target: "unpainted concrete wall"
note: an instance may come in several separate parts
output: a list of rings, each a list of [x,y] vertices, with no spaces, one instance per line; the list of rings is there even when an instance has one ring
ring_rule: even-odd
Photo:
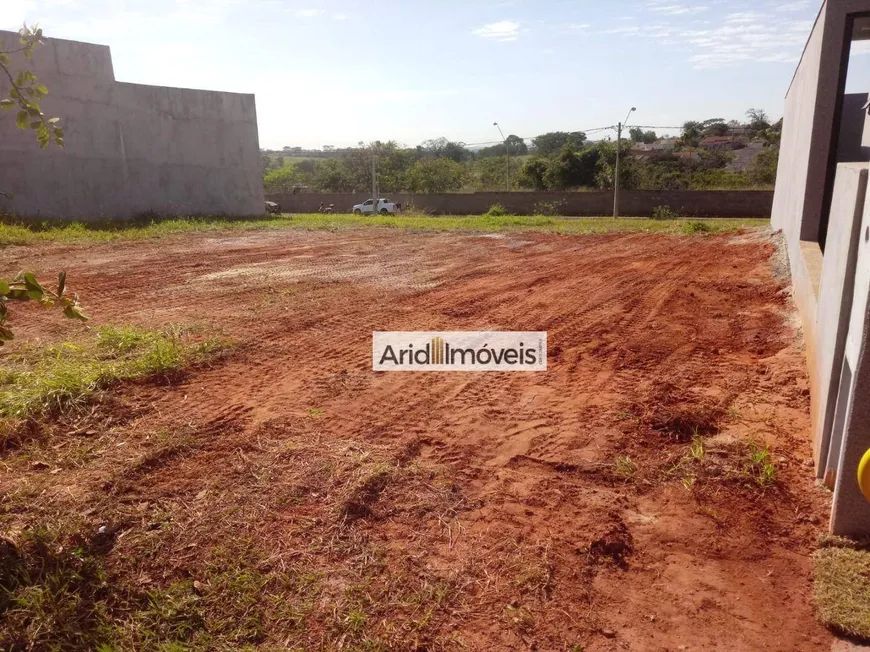
[[[501,204],[512,214],[525,215],[533,214],[545,208],[567,216],[606,216],[612,214],[613,194],[609,192],[493,192],[438,194],[410,194],[400,193],[383,196],[425,212],[440,215],[470,215],[486,213],[493,204]],[[650,216],[657,206],[668,206],[682,215],[702,217],[769,217],[773,198],[772,191],[620,191],[620,213],[625,216]],[[283,211],[294,213],[309,213],[317,210],[321,202],[325,205],[334,204],[338,212],[350,212],[353,205],[364,202],[369,196],[361,194],[343,193],[308,194],[269,194],[266,199],[279,203]]]
[[[46,116],[59,116],[65,131],[65,147],[40,150],[32,131],[16,129],[13,112],[0,114],[0,189],[15,194],[14,200],[0,204],[1,208],[26,217],[94,220],[102,218],[127,218],[148,212],[175,214],[250,215],[263,213],[263,194],[254,95],[171,88],[115,82],[109,47],[58,39],[46,39],[27,64],[50,91],[41,103]],[[0,31],[0,37],[6,44],[17,42],[17,35]],[[8,81],[0,80],[0,95],[8,94]],[[14,60],[14,71],[25,65],[22,59]]]
[[[870,0],[830,0],[824,3],[787,95],[778,175],[771,224],[783,231],[787,243],[795,298],[804,328],[811,393],[813,446],[817,473],[834,491],[831,531],[852,536],[870,536],[870,504],[863,498],[856,481],[858,461],[870,445],[870,284],[870,204],[867,199],[870,165],[865,147],[868,141],[867,120],[853,111],[860,105],[858,97],[842,96],[843,62],[849,47],[850,15],[870,12]],[[828,223],[823,254],[820,244],[825,219]],[[838,107],[843,110],[842,123],[837,123]],[[826,207],[826,192],[830,191],[830,211]]]
[[[815,333],[814,351],[821,363],[817,365],[817,411],[821,417],[813,424],[813,440],[818,443],[820,464],[824,465],[824,475],[827,486],[834,487],[840,450],[836,443],[831,445],[831,434],[834,428],[834,413],[839,391],[846,339],[854,292],[853,288],[858,248],[858,234],[863,216],[870,163],[842,163],[837,168],[829,228],[829,235],[819,284],[818,311]]]
[[[839,481],[835,485],[831,529],[834,534],[865,538],[870,532],[870,505],[862,494],[856,480],[856,472],[861,458],[870,447],[870,191],[863,202],[863,215],[859,215],[853,243],[854,268],[849,283],[851,287],[851,306],[845,321],[846,334],[839,396],[835,407],[834,424],[831,435],[831,450],[839,450],[839,456],[833,461]]]

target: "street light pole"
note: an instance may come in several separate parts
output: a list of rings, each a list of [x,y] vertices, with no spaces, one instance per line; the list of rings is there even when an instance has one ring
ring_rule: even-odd
[[[625,121],[618,123],[617,128],[616,155],[614,178],[614,189],[613,218],[619,218],[619,197],[620,175],[620,149],[621,135],[623,127],[627,125],[628,120],[632,112],[636,111],[636,107],[632,107],[626,116]]]
[[[507,172],[506,176],[507,184],[507,191],[510,191],[510,159],[509,148],[508,144],[500,127],[496,121],[492,124],[497,127],[504,143],[506,148],[506,166]]]
[[[376,158],[374,146],[373,142],[371,146],[372,166],[372,188],[373,210],[373,215],[377,214],[378,203],[376,181]],[[364,147],[363,141],[359,141],[360,148]]]

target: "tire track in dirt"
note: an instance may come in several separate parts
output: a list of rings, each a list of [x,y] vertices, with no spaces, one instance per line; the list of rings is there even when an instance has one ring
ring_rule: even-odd
[[[824,516],[824,501],[812,492],[812,473],[799,463],[808,421],[801,352],[782,315],[787,305],[766,261],[772,250],[764,237],[676,237],[649,235],[564,236],[532,234],[497,237],[369,231],[335,233],[291,231],[233,238],[196,236],[162,241],[18,251],[15,263],[49,274],[63,268],[99,321],[162,323],[203,321],[221,327],[242,346],[219,366],[194,372],[178,386],[130,386],[123,392],[148,407],[130,428],[145,432],[184,421],[201,424],[205,443],[191,458],[173,457],[143,481],[142,493],[188,496],[206,484],[233,486],[241,448],[257,445],[258,426],[276,419],[300,419],[305,433],[321,438],[407,445],[422,463],[444,464],[475,508],[462,516],[465,539],[446,552],[432,549],[425,560],[458,570],[477,545],[505,535],[525,541],[548,541],[553,551],[551,601],[543,601],[535,639],[540,649],[565,648],[566,632],[578,632],[588,649],[720,649],[724,640],[734,649],[817,650],[830,642],[815,623],[807,593],[808,553],[818,528],[795,519],[798,512]],[[780,457],[787,493],[769,497],[726,492],[721,499],[687,492],[678,479],[663,479],[664,470],[683,453],[682,444],[651,428],[632,410],[668,407],[649,403],[664,385],[680,395],[725,400],[739,395],[745,416],[721,427],[729,437],[763,436]],[[370,342],[372,330],[484,330],[548,330],[549,370],[541,374],[372,373]],[[461,625],[467,635],[484,630],[493,649],[516,646],[495,615]],[[64,338],[82,328],[39,316],[22,340]],[[373,523],[365,534],[399,546],[416,536],[395,522]],[[578,611],[567,617],[557,606],[580,609],[619,634],[616,641],[578,625]],[[630,458],[638,467],[637,481],[613,474],[616,457]],[[285,515],[276,514],[263,526],[280,537]]]

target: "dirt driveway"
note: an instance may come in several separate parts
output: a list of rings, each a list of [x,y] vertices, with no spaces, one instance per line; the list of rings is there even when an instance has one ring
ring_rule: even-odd
[[[113,390],[119,401],[97,408],[85,456],[54,474],[11,455],[0,478],[0,492],[39,491],[41,515],[73,509],[95,525],[113,518],[119,535],[105,561],[118,581],[163,588],[189,578],[206,584],[213,551],[243,540],[270,582],[293,573],[293,585],[265,583],[257,595],[299,605],[292,618],[264,606],[257,633],[235,643],[306,648],[383,649],[828,650],[832,637],[812,618],[810,553],[827,520],[828,496],[813,485],[808,438],[808,390],[787,280],[774,274],[775,248],[764,234],[714,236],[497,234],[489,235],[421,234],[386,230],[286,231],[241,236],[197,236],[85,246],[46,245],[5,249],[0,274],[26,268],[48,275],[64,268],[96,323],[195,324],[218,329],[238,344],[225,360],[168,383],[132,383]],[[370,336],[373,330],[543,330],[549,333],[549,370],[541,373],[373,373]],[[29,309],[23,339],[31,344],[78,336],[81,327]],[[25,509],[6,507],[3,526],[25,528],[35,516]]]

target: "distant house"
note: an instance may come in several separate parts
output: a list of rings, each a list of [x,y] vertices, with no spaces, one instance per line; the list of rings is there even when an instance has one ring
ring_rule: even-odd
[[[672,151],[676,144],[677,139],[673,138],[665,138],[652,143],[635,143],[630,150],[630,154],[636,158],[643,159],[648,159]]]
[[[695,151],[673,151],[671,147],[664,148],[660,147],[652,148],[657,144],[643,146],[640,143],[629,151],[630,155],[637,159],[646,160],[665,155],[673,156],[682,159],[699,160],[700,154]]]
[[[713,136],[705,138],[699,143],[699,147],[708,151],[732,151],[746,146],[747,142],[746,138],[735,133],[723,136]]]

